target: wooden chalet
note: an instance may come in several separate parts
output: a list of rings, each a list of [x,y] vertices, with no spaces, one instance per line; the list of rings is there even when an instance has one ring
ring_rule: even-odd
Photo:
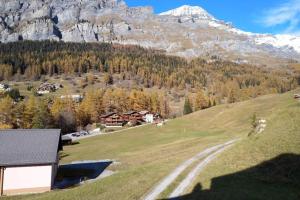
[[[139,112],[133,111],[128,111],[130,112],[123,113],[123,117],[126,122],[143,122],[144,120],[143,121],[143,117]]]
[[[109,113],[105,115],[101,116],[101,123],[107,127],[121,127],[125,125],[127,121],[125,120],[123,116],[118,114],[114,112],[110,112],[112,113]]]

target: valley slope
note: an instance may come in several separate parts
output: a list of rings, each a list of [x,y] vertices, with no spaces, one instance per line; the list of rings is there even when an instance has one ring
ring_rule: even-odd
[[[163,178],[167,175],[181,163],[203,149],[238,137],[243,139],[235,147],[223,153],[209,166],[204,171],[192,186],[201,183],[203,188],[196,187],[193,193],[183,196],[182,199],[219,199],[220,195],[226,199],[241,199],[246,195],[251,199],[280,199],[284,193],[286,199],[298,199],[299,195],[299,164],[300,144],[299,132],[300,128],[300,103],[293,99],[293,93],[299,93],[300,89],[288,93],[264,96],[252,100],[234,104],[218,106],[167,122],[166,126],[161,128],[151,125],[114,134],[96,137],[80,141],[77,145],[66,147],[63,154],[62,163],[68,163],[72,161],[85,160],[114,159],[121,162],[110,169],[118,172],[112,176],[96,182],[71,189],[51,192],[43,194],[2,198],[6,199],[90,199],[140,199],[148,192]],[[251,130],[251,118],[255,112],[259,118],[267,119],[267,129],[259,135],[246,137]],[[210,180],[215,181],[221,180],[222,187],[210,187]],[[177,183],[175,183],[163,193],[162,198],[167,197]],[[275,161],[266,166],[260,163],[268,160]],[[243,171],[251,167],[256,167],[254,171]],[[182,180],[182,175],[177,181]],[[237,184],[240,189],[236,190]]]

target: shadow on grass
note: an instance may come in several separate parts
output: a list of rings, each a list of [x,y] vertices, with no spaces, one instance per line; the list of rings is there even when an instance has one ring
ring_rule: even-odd
[[[88,181],[90,180],[97,179],[105,170],[111,163],[112,165],[112,161],[97,161],[93,162],[86,162],[70,164],[63,165],[59,166],[57,175],[54,186],[55,189],[63,189],[77,186],[84,181]]]
[[[69,154],[63,152],[59,152],[59,158],[60,160],[64,158],[69,156]]]
[[[253,167],[247,169],[236,173],[218,177],[212,179],[210,189],[203,189],[200,183],[196,185],[191,193],[180,197],[172,198],[172,200],[220,200],[254,200],[300,200],[300,155],[290,154],[282,154],[282,155]]]
[[[71,145],[72,146],[80,144],[80,142],[78,141],[73,141]]]

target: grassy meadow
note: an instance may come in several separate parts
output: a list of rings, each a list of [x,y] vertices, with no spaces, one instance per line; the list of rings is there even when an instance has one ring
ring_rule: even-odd
[[[264,132],[258,135],[255,135],[243,140],[210,164],[207,168],[204,173],[199,176],[187,193],[179,199],[221,199],[225,200],[240,199],[270,199],[274,200],[289,199],[300,199],[300,103],[292,98],[292,93],[288,93],[280,96],[267,96],[254,101],[262,103],[272,99],[269,103],[273,105],[266,110],[265,120],[267,118],[267,126]]]
[[[68,163],[73,161],[110,159],[117,160],[116,164],[110,166],[110,170],[117,171],[114,175],[98,181],[75,188],[54,191],[42,194],[7,197],[1,199],[24,200],[30,199],[48,200],[53,199],[76,200],[82,199],[86,200],[103,199],[117,200],[140,199],[156,184],[179,164],[207,147],[227,141],[233,138],[242,138],[242,140],[232,148],[223,153],[207,167],[183,198],[190,199],[224,199],[268,199],[269,195],[274,195],[274,199],[280,199],[279,192],[288,192],[287,199],[299,199],[299,183],[292,178],[283,176],[272,178],[272,166],[270,172],[266,169],[266,174],[259,171],[261,163],[286,154],[300,155],[300,103],[293,99],[293,93],[300,92],[297,90],[289,93],[263,96],[256,99],[229,105],[221,105],[173,120],[168,121],[165,126],[160,128],[153,125],[146,126],[117,133],[85,139],[76,145],[65,147],[61,163]],[[254,113],[260,118],[267,119],[267,129],[259,135],[247,136],[251,129],[251,119]],[[161,195],[165,199],[177,184],[173,184]],[[212,188],[215,178],[222,187]],[[185,176],[181,176],[175,181],[179,183]],[[282,170],[279,165],[278,171]],[[189,173],[185,170],[184,174]]]

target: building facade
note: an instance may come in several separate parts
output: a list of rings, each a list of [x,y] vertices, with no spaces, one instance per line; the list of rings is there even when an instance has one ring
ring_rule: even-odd
[[[0,195],[14,195],[32,193],[37,193],[50,191],[53,187],[57,171],[59,158],[58,153],[62,148],[61,137],[60,130],[56,130],[6,130],[0,131]]]

